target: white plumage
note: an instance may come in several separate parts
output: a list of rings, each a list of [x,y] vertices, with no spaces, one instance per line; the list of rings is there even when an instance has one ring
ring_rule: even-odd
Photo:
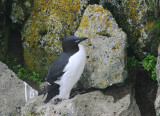
[[[61,80],[55,81],[55,83],[60,85],[59,91],[60,91],[59,95],[57,96],[56,97],[64,99],[69,99],[70,94],[71,90],[73,87],[77,82],[80,78],[80,77],[83,72],[86,60],[86,53],[84,47],[82,45],[78,44],[79,50],[78,52],[77,52],[69,58],[69,62],[68,63],[65,67],[63,71],[64,72],[65,72],[61,78],[59,79]]]

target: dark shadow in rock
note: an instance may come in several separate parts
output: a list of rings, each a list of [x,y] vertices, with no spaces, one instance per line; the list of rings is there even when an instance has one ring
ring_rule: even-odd
[[[114,97],[114,102],[116,102],[123,98],[124,97],[128,94],[134,95],[134,86],[135,82],[136,72],[134,69],[133,72],[129,74],[127,79],[125,80],[127,81],[123,83],[125,84],[120,84],[114,85],[110,87],[107,88],[104,92],[105,95],[110,95]],[[132,74],[133,77],[131,77]]]
[[[138,68],[141,70],[137,70],[137,73],[135,85],[135,95],[136,101],[138,105],[142,116],[156,116],[155,110],[154,107],[154,102],[156,98],[157,89],[158,85],[157,87],[157,82],[152,80],[151,75],[148,73],[150,72],[144,71],[142,67]]]
[[[88,3],[88,4],[92,5],[96,4],[100,4],[99,3],[100,0],[89,0]]]

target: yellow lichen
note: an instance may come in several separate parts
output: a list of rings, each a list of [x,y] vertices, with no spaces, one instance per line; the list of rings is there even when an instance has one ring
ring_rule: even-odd
[[[102,80],[100,83],[100,85],[104,86],[105,84],[106,86],[106,80]]]
[[[151,22],[147,22],[145,26],[148,32],[154,25],[156,23],[153,21]]]
[[[112,49],[113,52],[116,52],[117,50],[116,46],[115,48],[114,46]]]
[[[61,53],[62,49],[61,48],[61,43],[60,39],[64,38],[72,33],[73,33],[80,23],[78,18],[80,15],[81,8],[80,6],[81,4],[79,0],[48,0],[50,1],[44,0],[37,0],[33,2],[32,8],[31,15],[29,19],[26,23],[24,29],[22,33],[22,37],[29,46],[25,46],[26,50],[24,50],[24,57],[26,66],[30,69],[36,70],[36,71],[41,73],[42,61],[43,60],[44,60],[46,65],[48,66],[57,56],[57,55]],[[45,43],[49,47],[45,47],[40,44],[41,43]],[[43,29],[45,28],[44,32],[45,30],[46,32],[44,36],[43,32]],[[41,29],[42,29],[42,33],[41,35],[39,31]],[[52,51],[53,53],[50,52]]]

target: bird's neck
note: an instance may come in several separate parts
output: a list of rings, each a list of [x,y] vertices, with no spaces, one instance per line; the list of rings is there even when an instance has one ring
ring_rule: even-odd
[[[63,52],[68,53],[74,54],[75,53],[79,51],[79,46],[78,45],[76,46],[64,46],[63,48]]]

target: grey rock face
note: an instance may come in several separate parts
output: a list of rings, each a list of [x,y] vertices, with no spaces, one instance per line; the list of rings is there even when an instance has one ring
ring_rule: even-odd
[[[157,93],[155,102],[156,116],[160,116],[160,85],[157,90]],[[157,63],[156,68],[157,80],[159,84],[160,82],[160,47],[159,45],[158,52]]]
[[[158,52],[157,63],[156,68],[157,80],[159,84],[160,82],[160,44],[158,48]]]
[[[24,106],[27,101],[31,98],[32,98],[37,95],[37,91],[33,89],[26,83],[19,79],[18,78],[12,70],[8,69],[7,65],[3,64],[5,63],[0,62],[0,116],[4,116],[15,115],[15,116],[20,115],[20,110],[22,106]]]
[[[159,85],[157,92],[155,103],[156,116],[160,116],[160,87]]]
[[[87,57],[87,61],[85,69],[82,78],[80,82],[80,85],[84,85],[85,88],[91,88],[89,87],[100,88],[105,88],[112,85],[112,84],[123,83],[127,76],[126,65],[126,45],[127,47],[126,40],[126,35],[118,26],[115,20],[112,15],[108,10],[104,10],[102,6],[98,5],[89,5],[85,11],[83,16],[79,27],[75,34],[77,36],[89,37],[91,39],[89,39],[82,43],[86,50]]]
[[[32,99],[27,103],[25,107],[22,108],[22,114],[23,116],[27,116],[31,114],[41,116],[141,116],[138,108],[133,97],[129,94],[128,94],[123,98],[119,100],[116,102],[114,102],[114,98],[111,96],[106,96],[102,93],[99,91],[94,91],[96,92],[91,92],[86,94],[80,95],[78,95],[72,99],[62,101],[62,102],[56,105],[54,105],[51,103],[46,104],[42,104],[42,99],[41,97],[37,97]]]

